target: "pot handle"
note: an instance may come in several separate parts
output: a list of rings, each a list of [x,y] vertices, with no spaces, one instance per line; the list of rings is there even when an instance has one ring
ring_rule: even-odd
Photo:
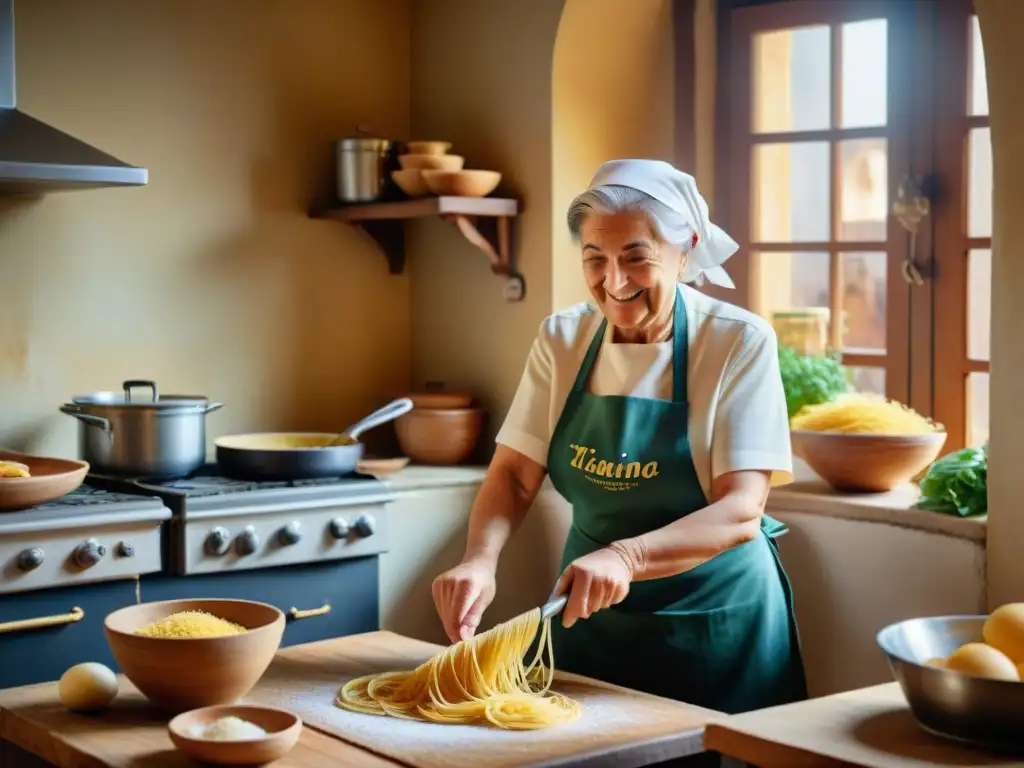
[[[393,401],[372,413],[347,429],[344,434],[355,440],[363,432],[393,420],[413,410],[414,405],[412,400],[407,398],[401,398]]]
[[[224,407],[224,403],[218,402],[214,402],[208,404],[202,412],[205,415],[213,412],[219,410]]]
[[[102,417],[82,413],[77,406],[69,404],[65,404],[60,407],[61,412],[74,417],[87,425],[97,427],[108,433],[113,433],[112,423],[107,419]]]
[[[158,388],[154,380],[127,380],[122,383],[126,403],[131,401],[131,390],[134,388],[147,388],[151,390],[153,403],[159,400]]]

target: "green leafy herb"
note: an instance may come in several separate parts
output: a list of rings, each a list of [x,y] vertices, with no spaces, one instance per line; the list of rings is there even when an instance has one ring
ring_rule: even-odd
[[[919,484],[922,497],[917,504],[918,508],[964,517],[983,515],[987,514],[987,473],[988,453],[987,446],[980,448],[969,448],[951,453],[939,459],[931,465]]]
[[[779,345],[779,364],[790,419],[804,406],[813,405],[829,402],[849,389],[849,381],[846,370],[836,357],[831,355],[822,357],[802,355],[791,347]]]

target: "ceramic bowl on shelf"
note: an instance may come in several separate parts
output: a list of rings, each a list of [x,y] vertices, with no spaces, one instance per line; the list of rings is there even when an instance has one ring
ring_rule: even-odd
[[[402,191],[409,196],[415,198],[427,196],[431,194],[430,190],[422,176],[422,171],[418,169],[406,169],[393,171],[391,175],[393,180]]]
[[[891,672],[903,691],[913,716],[926,731],[958,741],[998,750],[1020,751],[1021,724],[1024,720],[1024,682],[992,679],[971,676],[927,664],[929,660],[946,656],[968,642],[983,642],[982,629],[987,617],[982,614],[917,618],[897,622],[882,629],[877,636],[877,643],[887,658]]]
[[[483,170],[441,171],[424,171],[423,176],[427,185],[433,193],[439,196],[484,197],[490,194],[496,189],[502,178],[500,172]]]
[[[465,161],[463,157],[456,155],[425,155],[403,154],[398,156],[398,163],[404,171],[417,170],[427,170],[458,171],[462,169]]]
[[[791,436],[793,452],[808,464],[812,470],[836,490],[852,492],[887,492],[910,481],[937,458],[948,436],[944,432],[902,436],[896,435],[850,434],[793,430]]]
[[[424,141],[423,140],[406,142],[406,148],[408,153],[414,155],[445,155],[451,150],[452,146],[451,142],[441,141]]]
[[[180,751],[197,761],[206,764],[250,766],[263,765],[279,759],[292,749],[298,741],[302,732],[302,721],[297,715],[282,709],[251,705],[213,706],[184,712],[171,720],[168,729],[171,740]],[[245,740],[217,740],[205,738],[201,735],[204,728],[224,717],[235,717],[257,726],[266,732],[265,737]]]
[[[128,679],[153,703],[169,711],[176,712],[207,706],[232,704],[251,690],[269,666],[280,645],[285,626],[285,617],[280,610],[270,604],[234,599],[189,599],[144,603],[126,607],[110,613],[104,621],[104,631],[114,657]],[[201,611],[245,627],[247,632],[219,637],[184,638],[162,638],[136,635],[137,630],[171,615],[187,611]]]
[[[485,419],[485,410],[477,408],[438,409],[418,408],[396,419],[395,427],[399,445],[403,453],[415,462],[430,465],[447,466],[461,464],[471,457],[482,432]]]

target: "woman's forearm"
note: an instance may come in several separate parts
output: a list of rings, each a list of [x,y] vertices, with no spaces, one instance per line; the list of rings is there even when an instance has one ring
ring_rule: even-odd
[[[610,545],[626,562],[633,574],[633,581],[640,581],[668,577],[691,570],[721,553],[755,538],[759,532],[764,500],[754,495],[741,493],[726,496],[720,500],[663,527],[637,537],[616,541]]]
[[[464,560],[477,559],[488,559],[496,564],[503,547],[520,526],[535,498],[545,475],[544,468],[531,461],[532,467],[519,466],[520,462],[496,462],[490,466],[471,509]]]

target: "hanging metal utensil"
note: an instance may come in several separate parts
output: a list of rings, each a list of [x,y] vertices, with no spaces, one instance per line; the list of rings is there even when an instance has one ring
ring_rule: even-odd
[[[923,192],[917,177],[908,173],[898,186],[896,199],[892,207],[893,215],[910,235],[907,254],[901,265],[901,271],[907,283],[920,286],[924,285],[924,279],[915,258],[917,233],[920,223],[930,215],[930,200]]]

